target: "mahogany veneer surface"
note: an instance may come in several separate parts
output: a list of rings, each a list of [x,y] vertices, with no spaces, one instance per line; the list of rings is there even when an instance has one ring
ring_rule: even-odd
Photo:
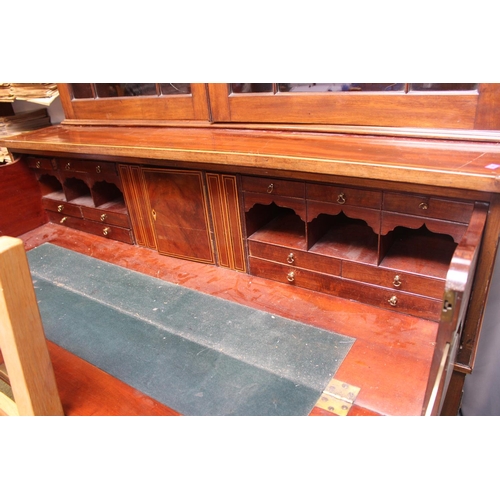
[[[49,223],[22,236],[27,250],[48,242],[121,266],[200,291],[332,331],[351,336],[357,339],[334,378],[361,388],[351,414],[420,415],[437,331],[437,323],[343,299],[305,290],[213,266],[159,255],[156,251],[109,240]],[[99,410],[122,415],[125,411],[166,414],[170,411],[149,401],[142,406],[141,398],[129,408],[120,405],[121,396],[112,403],[109,410],[98,409],[101,403],[91,392],[89,375],[84,375],[86,387],[81,388],[77,373],[69,378],[61,373],[63,363],[56,358],[54,364],[59,387],[70,414],[100,414]],[[89,395],[78,399],[71,396],[75,384],[83,394]],[[60,349],[51,346],[51,355],[60,356]],[[311,414],[323,414],[323,410],[315,409]],[[109,381],[101,384],[117,384],[108,376]]]
[[[44,223],[48,220],[41,203],[40,198],[40,189],[31,171],[20,162],[15,162],[10,164],[0,165],[0,180],[2,203],[0,214],[0,236],[7,235],[16,237],[31,229],[35,228]]]
[[[40,154],[45,151],[61,154],[85,154],[129,161],[131,158],[213,163],[233,166],[252,167],[264,172],[266,168],[279,170],[394,181],[429,186],[470,189],[486,192],[500,192],[499,174],[490,166],[500,164],[500,144],[464,141],[377,137],[320,133],[296,133],[283,131],[232,130],[223,128],[145,127],[143,134],[135,127],[66,126],[57,125],[29,133],[2,139],[0,143],[14,151]]]

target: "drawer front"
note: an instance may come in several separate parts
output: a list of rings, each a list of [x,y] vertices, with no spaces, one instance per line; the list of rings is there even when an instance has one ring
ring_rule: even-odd
[[[400,291],[396,291],[355,281],[327,275],[276,263],[254,257],[249,257],[250,271],[252,275],[311,290],[330,294],[339,297],[360,302],[393,311],[411,315],[434,321],[439,321],[442,307],[442,301]]]
[[[97,208],[86,207],[82,207],[83,217],[94,221],[109,224],[126,228],[130,228],[130,225],[128,215],[125,213],[120,213],[111,211],[101,210]]]
[[[242,187],[243,191],[261,194],[272,194],[277,196],[281,196],[297,198],[305,198],[305,183],[301,181],[292,181],[280,179],[262,178],[258,177],[244,176],[242,178]]]
[[[382,202],[382,192],[353,188],[349,188],[336,185],[328,185],[308,183],[306,188],[307,192],[306,197],[311,200],[322,201],[339,205],[354,206],[376,209],[380,209]]]
[[[339,295],[341,286],[341,279],[338,277],[330,276],[303,269],[299,269],[288,265],[284,265],[254,257],[249,257],[250,270],[250,274],[260,277],[287,284],[291,286],[296,286],[310,290]]]
[[[34,169],[41,170],[49,170],[51,171],[56,170],[57,166],[55,162],[53,163],[51,159],[47,158],[33,157],[27,157],[27,163],[29,167]]]
[[[298,250],[252,241],[248,241],[249,252],[250,256],[272,261],[295,268],[307,269],[330,275],[340,276],[341,270],[341,261],[338,259],[326,257],[320,255],[312,254]]]
[[[42,206],[47,210],[54,212],[56,212],[62,216],[66,215],[79,218],[82,218],[82,212],[80,206],[65,202],[59,201],[52,199],[43,197],[42,200]]]
[[[50,222],[60,224],[75,229],[126,243],[133,244],[133,239],[131,230],[125,228],[99,223],[85,219],[81,219],[69,216],[63,216],[62,218],[60,213],[48,212]]]
[[[60,171],[71,172],[76,172],[90,174],[116,174],[116,164],[109,162],[102,162],[90,160],[66,159],[57,159]]]
[[[445,280],[415,275],[398,271],[389,270],[374,266],[370,266],[352,262],[344,261],[342,268],[342,277],[353,280],[375,285],[394,290],[396,292],[400,291],[404,292],[408,292],[436,299],[441,300],[444,292]]]
[[[385,211],[416,215],[423,217],[445,220],[464,223],[469,223],[474,206],[473,203],[444,199],[429,197],[421,195],[415,195],[404,193],[384,193],[384,202],[383,207]]]
[[[433,299],[414,294],[384,288],[344,279],[340,295],[345,298],[358,301],[378,307],[401,313],[408,314],[432,321],[439,321],[442,308],[442,300]]]

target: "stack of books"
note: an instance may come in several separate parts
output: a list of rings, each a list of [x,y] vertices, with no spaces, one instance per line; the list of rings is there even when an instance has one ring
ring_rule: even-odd
[[[11,84],[9,83],[0,83],[0,102],[10,102],[14,101],[14,97],[11,90]]]
[[[24,132],[49,126],[51,124],[49,115],[46,108],[42,108],[37,110],[17,114],[10,116],[0,116],[0,137],[15,135]],[[7,162],[12,160],[6,148],[0,147],[0,163]]]
[[[51,98],[58,95],[57,85],[54,83],[11,83],[10,85],[11,91],[15,99],[29,100],[36,99]]]
[[[59,94],[56,83],[0,83],[0,102],[12,102],[16,100],[24,100],[48,106]]]

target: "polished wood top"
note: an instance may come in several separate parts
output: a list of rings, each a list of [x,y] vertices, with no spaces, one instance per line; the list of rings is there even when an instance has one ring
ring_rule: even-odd
[[[282,130],[257,130],[213,127],[171,127],[85,126],[58,125],[43,129],[2,139],[0,143],[14,153],[27,153],[65,155],[90,155],[97,158],[141,163],[164,161],[204,163],[218,167],[241,167],[243,171],[257,173],[261,175],[313,174],[385,181],[403,182],[412,185],[444,187],[483,192],[500,192],[500,142],[451,140],[361,135],[335,133]]]

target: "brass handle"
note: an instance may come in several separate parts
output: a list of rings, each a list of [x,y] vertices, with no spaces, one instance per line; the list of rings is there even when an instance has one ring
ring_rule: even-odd
[[[388,301],[391,306],[395,307],[397,304],[397,298],[396,296],[392,296]]]
[[[65,170],[70,170],[71,166],[70,162],[67,162],[65,166]]]
[[[40,161],[36,161],[36,167],[38,170],[41,166],[41,162]]]
[[[100,219],[103,223],[107,218],[107,214],[103,213],[102,215],[101,213]]]
[[[103,230],[103,235],[106,236],[110,234],[111,232],[111,228],[107,227],[106,226]]]
[[[58,205],[57,210],[59,213],[63,211],[64,209],[64,205],[60,204],[62,205]]]
[[[65,224],[64,223],[67,219],[67,217],[63,217],[60,221],[61,224]]]
[[[101,168],[98,164],[98,166],[96,166],[96,173],[101,173]]]
[[[156,212],[153,208],[152,211],[152,216],[154,220],[155,222],[156,220]]]
[[[400,287],[402,283],[401,279],[399,275],[395,275],[394,279],[393,280],[393,286],[398,288]]]
[[[287,280],[290,282],[294,282],[295,278],[295,274],[292,270],[291,272],[289,272],[287,276]]]
[[[419,208],[423,210],[427,210],[428,208],[428,204],[424,202],[423,202],[419,204]]]
[[[337,202],[340,204],[345,204],[346,200],[345,195],[342,191],[338,196],[337,198]]]
[[[270,194],[272,193],[274,188],[274,184],[273,183],[269,184],[269,185],[267,189],[267,193]]]
[[[294,255],[292,251],[287,257],[287,263],[292,264],[294,263]]]

